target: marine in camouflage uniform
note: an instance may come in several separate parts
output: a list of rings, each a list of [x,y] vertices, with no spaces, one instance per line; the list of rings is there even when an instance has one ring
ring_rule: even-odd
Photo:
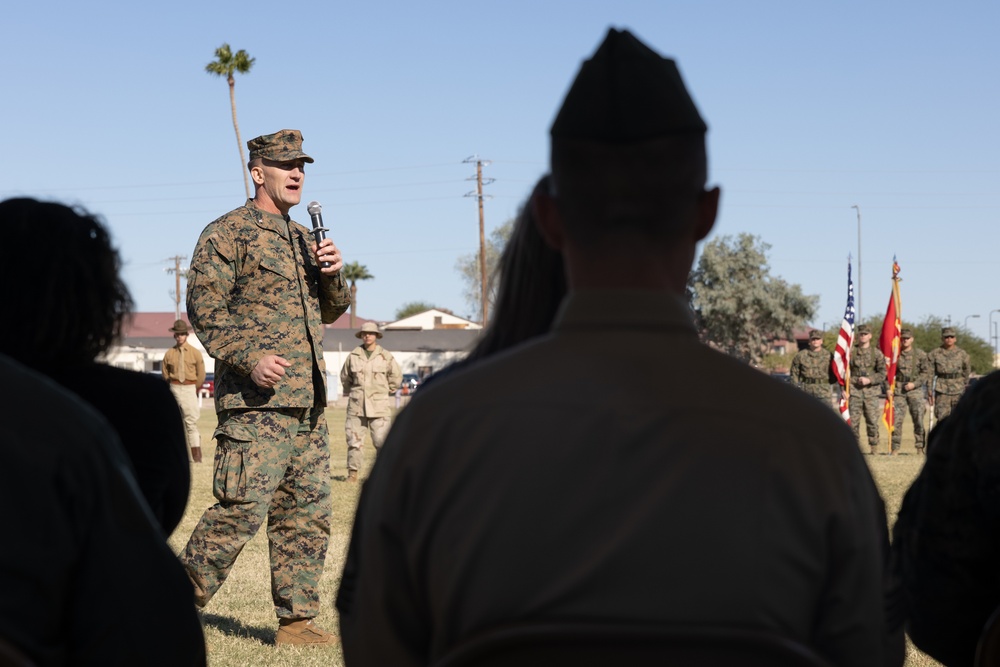
[[[837,381],[832,370],[832,353],[822,347],[823,333],[817,330],[811,330],[809,336],[809,348],[799,351],[793,359],[790,370],[790,377],[792,384],[820,400],[825,404],[833,408],[830,385]]]
[[[925,388],[929,375],[929,365],[927,355],[922,349],[912,347],[913,337],[911,329],[901,329],[901,350],[898,357],[895,377],[894,412],[894,428],[891,439],[891,448],[893,453],[898,452],[901,446],[902,429],[905,416],[909,410],[913,425],[916,449],[923,454],[926,439],[923,421],[925,410]]]
[[[389,396],[396,391],[402,380],[402,372],[394,357],[376,342],[383,336],[374,322],[366,322],[355,335],[362,340],[362,345],[352,351],[341,369],[340,378],[344,394],[349,396],[345,426],[345,432],[348,449],[347,459],[348,481],[357,481],[363,458],[362,448],[366,431],[370,433],[374,447],[379,450],[386,439],[391,422]]]
[[[208,352],[215,358],[215,399],[218,421],[213,492],[218,502],[206,510],[180,557],[195,587],[196,604],[204,607],[223,583],[243,547],[266,520],[270,549],[272,596],[279,622],[278,643],[332,644],[334,637],[311,624],[319,609],[319,587],[330,534],[330,456],[324,409],[326,404],[325,367],[322,353],[323,323],[331,323],[349,307],[350,294],[339,272],[343,259],[329,238],[316,247],[309,230],[288,218],[288,209],[300,201],[305,162],[314,162],[301,149],[301,134],[292,129],[248,141],[256,197],[209,224],[201,235],[192,258],[187,300],[188,314]]]
[[[851,390],[849,400],[849,412],[855,437],[859,438],[862,414],[865,419],[868,442],[872,454],[877,453],[879,438],[878,423],[881,417],[880,400],[882,385],[886,378],[886,365],[883,353],[870,345],[871,331],[869,325],[860,325],[857,329],[859,342],[852,350],[850,369]]]
[[[928,362],[930,366],[930,373],[933,378],[933,403],[935,420],[939,421],[949,415],[965,390],[971,371],[971,361],[968,353],[956,345],[956,333],[953,327],[943,327],[942,332],[942,345],[928,353]]]

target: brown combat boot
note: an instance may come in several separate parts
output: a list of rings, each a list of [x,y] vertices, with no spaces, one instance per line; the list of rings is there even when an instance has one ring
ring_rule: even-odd
[[[202,463],[202,453],[200,447],[191,447],[191,453],[193,462],[198,463]]]
[[[355,483],[358,482],[358,470],[349,470],[346,481]]]
[[[314,624],[312,619],[279,619],[279,628],[275,640],[277,645],[333,646],[339,643],[339,638],[335,635],[326,631]]]

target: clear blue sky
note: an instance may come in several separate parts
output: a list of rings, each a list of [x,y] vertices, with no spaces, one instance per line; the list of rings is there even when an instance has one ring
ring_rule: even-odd
[[[173,311],[171,255],[190,255],[203,226],[245,200],[226,82],[203,71],[223,41],[257,58],[252,73],[237,77],[236,92],[242,140],[283,128],[302,129],[310,164],[302,202],[292,216],[308,225],[305,202],[321,200],[327,224],[347,259],[365,264],[376,279],[359,283],[359,315],[388,321],[403,303],[420,300],[471,315],[454,262],[478,249],[478,224],[472,166],[461,161],[474,154],[490,159],[486,230],[510,218],[547,163],[547,127],[581,61],[593,51],[609,25],[629,28],[655,49],[676,59],[708,124],[711,178],[724,190],[715,236],[751,232],[770,244],[771,272],[821,297],[815,325],[839,323],[845,303],[847,255],[858,255],[856,204],[862,213],[862,306],[865,317],[886,311],[893,255],[902,267],[902,316],[916,322],[931,314],[968,325],[985,339],[989,310],[1000,309],[997,275],[1000,270],[1000,2],[981,0],[961,2],[871,2],[576,0],[413,2],[76,3],[40,1],[12,4],[4,10],[2,126],[7,153],[0,165],[0,197],[27,195],[83,205],[107,219],[126,262],[125,275],[141,311]],[[36,253],[52,241],[41,228]]]

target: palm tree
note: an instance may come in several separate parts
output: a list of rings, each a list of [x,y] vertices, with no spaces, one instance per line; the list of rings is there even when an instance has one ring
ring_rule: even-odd
[[[351,303],[350,312],[350,328],[355,329],[356,297],[357,290],[356,281],[361,280],[372,279],[375,277],[368,272],[367,268],[356,261],[343,266],[340,273],[344,278],[350,282]]]
[[[240,155],[241,165],[247,198],[251,198],[251,194],[247,172],[243,146],[238,125],[235,98],[235,85],[234,72],[248,73],[255,62],[255,58],[251,58],[244,49],[233,54],[228,43],[224,44],[215,50],[216,60],[206,65],[206,72],[220,76],[225,76],[229,86],[233,123],[236,134]]]

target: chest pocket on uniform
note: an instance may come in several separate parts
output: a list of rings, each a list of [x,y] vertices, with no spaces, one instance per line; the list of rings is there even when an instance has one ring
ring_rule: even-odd
[[[289,281],[294,281],[296,277],[296,273],[294,265],[286,259],[281,257],[265,256],[261,258],[259,265],[262,270],[268,271],[284,278]]]

